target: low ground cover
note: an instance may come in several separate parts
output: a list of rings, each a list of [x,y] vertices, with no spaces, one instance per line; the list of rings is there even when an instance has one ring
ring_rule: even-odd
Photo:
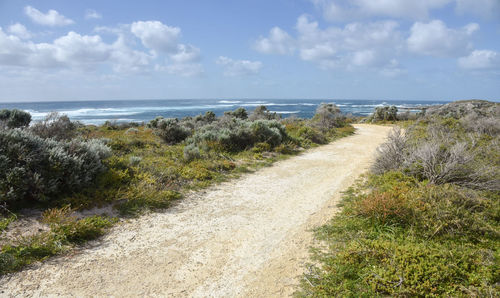
[[[382,147],[371,172],[345,193],[342,201],[343,211],[327,224],[316,231],[316,238],[322,243],[314,248],[312,256],[314,263],[309,266],[296,295],[300,297],[350,296],[354,297],[397,296],[497,297],[500,290],[500,231],[500,164],[498,122],[498,110],[483,117],[480,121],[470,120],[477,116],[446,113],[446,116],[435,114],[423,116],[403,131],[397,129]]]
[[[0,241],[0,274],[16,271],[28,264],[68,250],[100,236],[120,218],[139,215],[149,211],[167,208],[176,200],[181,199],[188,191],[201,188],[250,172],[279,160],[299,153],[304,149],[320,145],[353,133],[354,128],[347,123],[347,119],[332,105],[321,105],[315,119],[282,119],[262,106],[249,115],[241,108],[219,117],[212,113],[180,119],[157,118],[146,124],[121,124],[110,122],[100,126],[87,126],[72,122],[65,115],[50,114],[45,120],[30,126],[24,120],[29,117],[21,111],[5,113],[4,120],[0,119],[0,137],[6,140],[0,143],[0,207],[0,227],[3,231]],[[40,221],[47,229],[29,236],[11,238],[4,236],[22,217],[24,208],[41,210]],[[83,215],[82,210],[111,206],[114,211],[110,214]]]

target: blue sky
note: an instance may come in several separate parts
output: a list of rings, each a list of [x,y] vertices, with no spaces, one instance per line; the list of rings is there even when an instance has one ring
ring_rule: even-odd
[[[207,98],[291,98],[449,100],[471,98],[500,100],[500,0],[261,0],[231,1],[227,0],[137,1],[0,1],[0,101]]]

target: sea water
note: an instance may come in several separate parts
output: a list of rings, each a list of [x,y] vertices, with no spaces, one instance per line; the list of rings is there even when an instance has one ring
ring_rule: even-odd
[[[417,101],[361,100],[356,100],[294,99],[256,100],[247,99],[229,100],[207,99],[179,99],[175,100],[128,100],[120,101],[116,100],[102,101],[70,101],[36,102],[0,103],[0,109],[6,108],[11,109],[15,108],[24,110],[30,113],[34,121],[41,120],[49,113],[55,111],[68,116],[72,120],[88,124],[101,124],[106,121],[129,122],[147,122],[158,116],[178,118],[203,114],[207,111],[213,111],[218,117],[226,111],[231,111],[243,106],[250,114],[257,106],[264,105],[269,110],[285,117],[294,116],[302,118],[311,118],[320,103],[335,103],[343,113],[359,116],[370,115],[377,106],[394,105],[400,108],[417,107],[447,103],[443,101]]]

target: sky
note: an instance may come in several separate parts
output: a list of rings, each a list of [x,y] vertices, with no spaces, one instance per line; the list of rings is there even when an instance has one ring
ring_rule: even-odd
[[[100,100],[208,98],[239,99],[315,98],[320,99],[448,100],[478,98],[498,101],[500,97],[500,0],[230,0],[134,1],[0,0],[0,102],[71,100]]]

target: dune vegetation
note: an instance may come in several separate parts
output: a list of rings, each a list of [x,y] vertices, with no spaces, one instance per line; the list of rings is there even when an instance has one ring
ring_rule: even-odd
[[[313,119],[282,118],[261,106],[251,113],[241,108],[218,117],[212,113],[179,119],[158,117],[146,124],[108,122],[101,126],[85,125],[71,121],[67,116],[51,113],[42,121],[31,124],[31,115],[18,110],[0,110],[0,275],[18,270],[29,264],[66,251],[104,234],[108,228],[124,217],[136,216],[152,210],[168,208],[176,200],[180,199],[188,192],[250,172],[308,148],[324,144],[353,133],[354,129],[336,106],[331,104],[321,104]],[[37,223],[31,227],[25,220],[34,218]]]
[[[403,123],[404,129],[396,128],[379,151],[377,159],[369,174],[346,192],[341,203],[343,210],[328,223],[315,231],[319,242],[312,252],[313,264],[309,264],[301,282],[301,289],[295,294],[299,297],[312,296],[316,297],[339,296],[358,297],[399,296],[497,297],[500,290],[500,143],[500,104],[483,101],[462,101],[428,109],[416,117],[415,121]],[[373,113],[379,121],[397,120],[395,111],[389,108]]]

